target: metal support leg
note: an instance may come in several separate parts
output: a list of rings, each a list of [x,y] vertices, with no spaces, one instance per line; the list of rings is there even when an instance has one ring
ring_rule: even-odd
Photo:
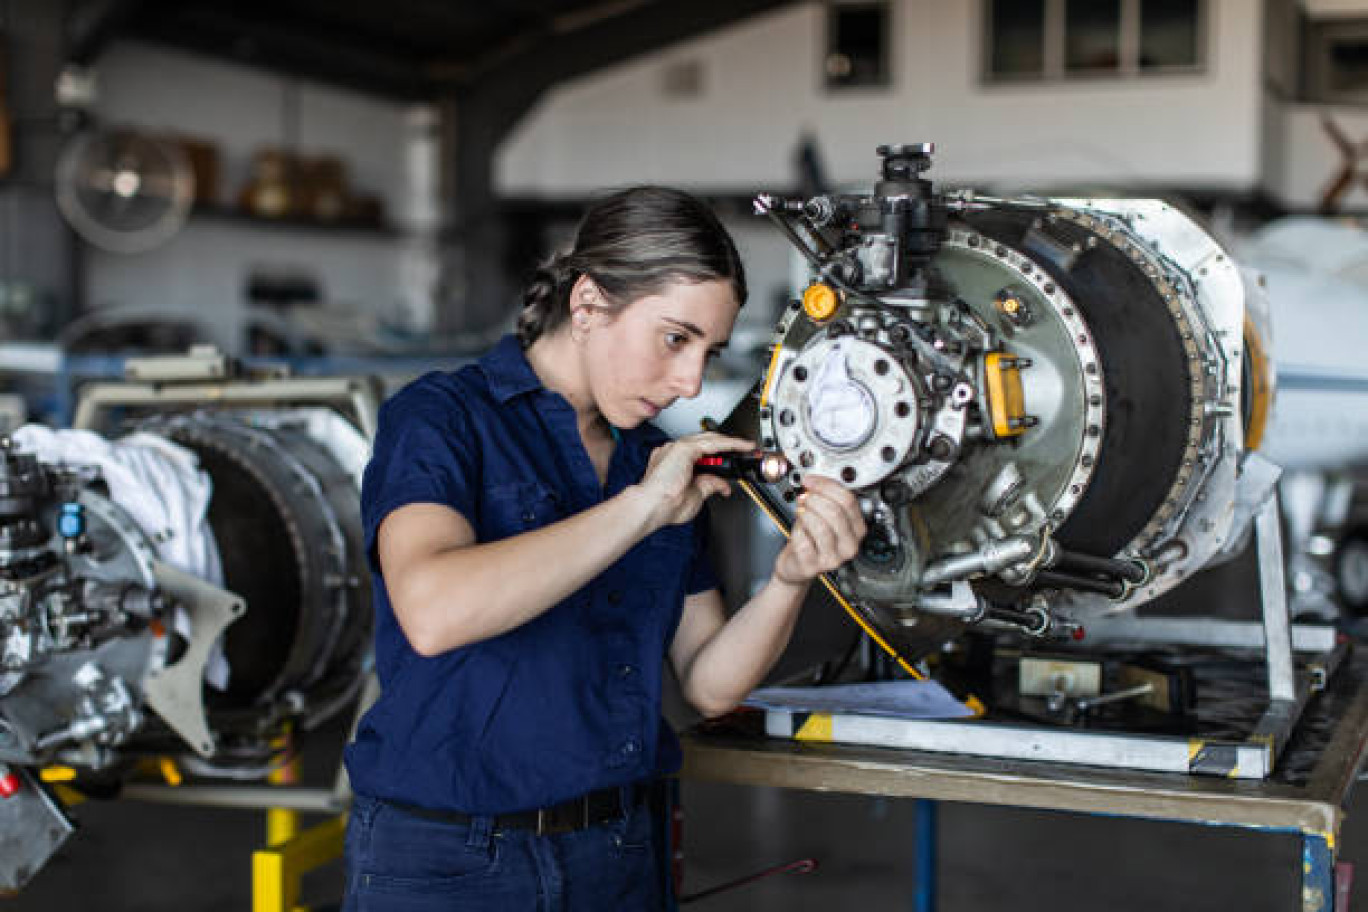
[[[1302,833],[1302,912],[1335,912],[1335,851],[1330,837],[1320,833]]]
[[[936,801],[919,798],[916,802],[916,835],[915,912],[935,912],[937,904],[938,807]]]
[[[1259,509],[1256,519],[1257,550],[1259,561],[1259,576],[1269,701],[1267,709],[1251,735],[1251,740],[1267,744],[1267,767],[1271,771],[1301,713],[1292,647],[1291,627],[1286,594],[1280,524],[1276,499],[1271,498]]]
[[[1271,498],[1260,508],[1256,521],[1260,589],[1266,642],[1269,694],[1271,700],[1292,702],[1297,698],[1292,649],[1290,623],[1287,604],[1279,521],[1276,499]]]

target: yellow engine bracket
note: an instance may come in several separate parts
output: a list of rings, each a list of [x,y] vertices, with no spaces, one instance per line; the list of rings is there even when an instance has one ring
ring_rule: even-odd
[[[183,782],[183,775],[175,759],[169,756],[162,756],[157,759],[158,770],[167,785],[173,787],[179,787]]]
[[[775,378],[776,369],[783,347],[779,344],[775,344],[769,364],[767,368],[761,390],[760,407],[762,408],[767,404],[769,397]]]
[[[1001,352],[992,352],[985,355],[984,370],[988,401],[994,433],[999,438],[1021,435],[1026,427],[1025,416],[1025,406],[1020,367],[1016,358]]]
[[[255,852],[253,856],[253,912],[307,912],[306,908],[298,905],[301,879],[305,874],[341,857],[344,849],[347,814],[343,813],[303,831],[287,841]]]
[[[52,765],[41,769],[39,774],[41,781],[48,784],[63,783],[74,781],[77,777],[76,769],[69,766],[61,765]]]
[[[1245,427],[1244,442],[1246,450],[1253,451],[1258,449],[1264,436],[1272,406],[1274,391],[1274,369],[1268,354],[1260,327],[1247,315],[1244,322],[1245,376]]]

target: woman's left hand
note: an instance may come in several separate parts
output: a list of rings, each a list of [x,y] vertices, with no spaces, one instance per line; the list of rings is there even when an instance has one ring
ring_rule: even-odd
[[[787,544],[776,559],[773,574],[778,581],[792,585],[804,585],[820,574],[834,570],[856,555],[867,529],[856,495],[833,479],[807,474],[802,481],[807,491],[800,496],[796,519]]]

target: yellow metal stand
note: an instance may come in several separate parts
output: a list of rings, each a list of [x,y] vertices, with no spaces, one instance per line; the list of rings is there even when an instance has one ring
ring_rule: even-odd
[[[347,814],[343,813],[311,828],[300,831],[298,811],[286,808],[267,809],[267,848],[255,852],[253,858],[253,912],[308,912],[307,908],[298,904],[302,875],[338,858],[343,852]],[[273,746],[291,758],[270,774],[269,781],[276,785],[295,785],[298,780],[298,764],[292,755],[291,732],[288,728]]]
[[[297,810],[276,807],[267,811],[267,846],[253,854],[253,912],[309,912],[298,903],[302,876],[343,856],[348,815],[345,811],[307,829],[300,830]],[[311,801],[303,807],[312,812],[331,812],[350,806],[351,792],[344,771],[339,767],[334,788],[322,804]],[[374,702],[380,690],[374,672],[367,672],[349,737],[353,736],[361,716]],[[270,775],[272,785],[292,785],[298,781],[297,763],[292,759]],[[276,747],[284,752],[290,750],[291,731],[287,730]]]
[[[292,809],[278,808],[267,809],[267,847],[273,847],[286,843],[298,834],[298,812]],[[287,761],[269,774],[268,781],[276,785],[292,785],[297,783],[297,761],[292,757]],[[274,744],[277,749],[288,751],[290,747],[290,735],[288,731]]]
[[[258,851],[253,855],[253,912],[307,912],[306,907],[298,905],[301,878],[306,873],[340,857],[343,850],[347,817],[345,812],[303,831],[283,842]]]

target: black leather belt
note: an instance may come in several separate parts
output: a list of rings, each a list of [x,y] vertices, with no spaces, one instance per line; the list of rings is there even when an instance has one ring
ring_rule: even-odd
[[[624,789],[617,787],[596,790],[574,799],[545,808],[493,816],[494,831],[512,829],[531,830],[538,835],[573,832],[597,825],[621,819],[633,808],[649,798],[656,788],[654,783],[643,784],[637,783],[625,789],[629,803],[623,804]],[[390,805],[406,813],[428,819],[457,824],[468,824],[476,815],[456,811],[432,809],[400,802],[386,801]]]

